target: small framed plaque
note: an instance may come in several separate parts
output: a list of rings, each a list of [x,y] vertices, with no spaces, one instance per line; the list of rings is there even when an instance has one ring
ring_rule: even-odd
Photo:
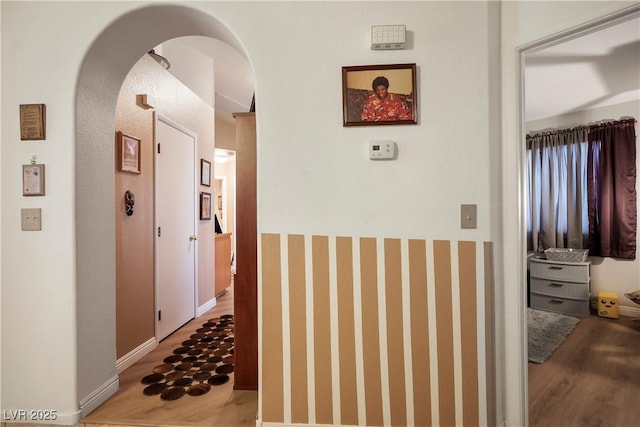
[[[22,165],[23,179],[23,196],[45,196],[45,177],[44,179],[45,168],[45,164],[31,164],[27,165]]]
[[[20,128],[21,140],[45,140],[46,120],[46,104],[20,104]]]

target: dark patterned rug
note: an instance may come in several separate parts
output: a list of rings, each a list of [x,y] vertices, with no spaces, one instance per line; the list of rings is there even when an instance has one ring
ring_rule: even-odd
[[[211,318],[192,334],[188,340],[182,342],[181,346],[173,350],[172,354],[164,358],[163,364],[156,366],[152,373],[142,378],[141,382],[146,385],[143,391],[144,395],[152,396],[159,395],[164,400],[177,400],[185,395],[198,396],[208,393],[212,386],[222,385],[228,382],[234,369],[234,344],[233,315],[224,315],[218,318]]]

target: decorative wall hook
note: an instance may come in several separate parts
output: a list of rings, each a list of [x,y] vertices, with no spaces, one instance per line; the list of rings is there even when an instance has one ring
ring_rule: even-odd
[[[128,216],[132,216],[134,212],[135,196],[131,191],[127,190],[124,195],[125,210],[127,215]]]

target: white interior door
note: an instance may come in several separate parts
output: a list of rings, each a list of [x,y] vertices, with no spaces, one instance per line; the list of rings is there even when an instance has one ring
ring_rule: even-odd
[[[156,244],[155,248],[156,292],[156,338],[161,340],[195,317],[196,307],[196,218],[196,173],[195,169],[196,135],[158,115],[156,122],[155,173],[155,220]]]

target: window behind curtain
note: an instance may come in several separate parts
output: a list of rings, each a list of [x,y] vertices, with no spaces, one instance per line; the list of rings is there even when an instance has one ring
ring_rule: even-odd
[[[527,249],[535,251],[542,251],[548,248],[589,248],[591,256],[599,256],[635,259],[637,218],[636,207],[636,152],[635,119],[626,119],[593,126],[582,126],[567,130],[536,133],[527,137],[526,211],[527,215]]]
[[[587,248],[589,225],[587,202],[587,192],[588,128],[582,127],[569,130],[540,133],[527,137],[527,172],[526,176],[527,190],[527,242],[528,250],[539,251],[549,248]]]

